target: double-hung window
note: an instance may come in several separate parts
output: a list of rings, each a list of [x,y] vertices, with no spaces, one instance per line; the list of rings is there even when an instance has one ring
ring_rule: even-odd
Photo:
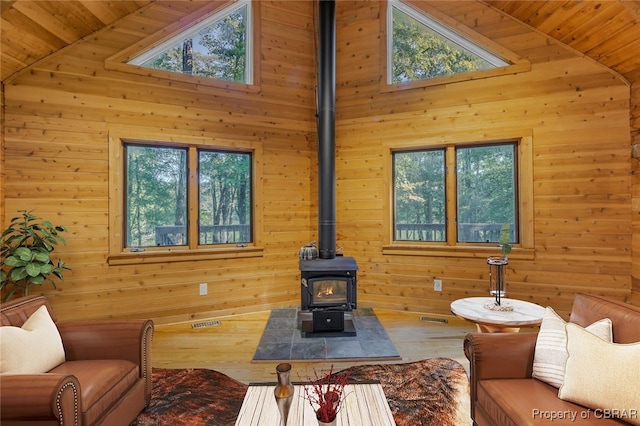
[[[393,151],[392,155],[393,171],[393,243],[412,242],[439,243],[454,246],[488,244],[494,245],[499,241],[502,224],[509,224],[511,244],[518,244],[520,240],[521,219],[519,213],[520,196],[519,191],[519,142],[514,140],[496,143],[459,145],[431,148]]]

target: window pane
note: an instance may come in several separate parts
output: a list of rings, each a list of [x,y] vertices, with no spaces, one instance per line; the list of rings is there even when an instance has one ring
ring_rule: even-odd
[[[126,175],[126,226],[125,247],[171,246],[187,244],[186,232],[187,204],[187,152],[183,149],[125,145]]]
[[[222,80],[244,83],[248,82],[247,77],[247,5],[204,28],[194,35],[182,40],[166,50],[141,64],[146,67]]]
[[[245,153],[206,151],[199,151],[199,244],[248,243],[252,241],[251,218],[252,195],[251,190],[251,154]]]
[[[438,77],[493,68],[497,67],[454,41],[435,31],[425,24],[410,16],[397,8],[393,6],[392,11],[393,26],[392,37],[392,70],[391,83],[398,83]]]
[[[445,216],[446,212],[445,191],[445,150],[429,150],[431,151],[407,152],[394,153],[394,204],[395,208],[394,233],[394,239],[398,241],[446,241]]]
[[[516,144],[500,144],[502,145],[456,148],[457,203],[457,213],[458,217],[457,230],[459,242],[498,242],[503,222],[511,225],[510,242],[517,242],[516,178]]]

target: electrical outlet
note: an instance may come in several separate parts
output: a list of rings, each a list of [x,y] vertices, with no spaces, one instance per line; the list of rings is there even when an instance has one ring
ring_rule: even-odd
[[[206,283],[200,283],[199,286],[199,295],[203,296],[208,294],[208,284]]]
[[[438,292],[442,291],[442,280],[436,279],[434,279],[434,291],[438,291]]]

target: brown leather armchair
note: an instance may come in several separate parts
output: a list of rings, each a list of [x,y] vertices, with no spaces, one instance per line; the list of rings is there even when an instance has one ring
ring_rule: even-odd
[[[58,330],[62,339],[66,361],[46,373],[5,375],[0,376],[0,400],[1,418],[0,422],[3,426],[32,424],[53,425],[129,425],[148,404],[151,396],[151,367],[150,352],[154,326],[152,320],[97,320],[58,322],[48,301],[42,296],[28,296],[0,305],[0,325],[20,327],[41,306],[45,305]]]

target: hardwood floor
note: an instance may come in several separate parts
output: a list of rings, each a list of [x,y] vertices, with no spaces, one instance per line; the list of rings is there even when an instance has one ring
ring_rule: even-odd
[[[152,348],[152,366],[158,368],[202,368],[213,369],[224,373],[235,379],[246,383],[255,382],[275,381],[275,368],[277,362],[252,362],[252,358],[270,313],[269,311],[172,324],[156,324]],[[401,360],[384,362],[407,362],[434,357],[448,357],[456,360],[468,369],[468,363],[463,352],[463,339],[467,333],[477,331],[474,325],[452,316],[434,315],[422,313],[375,309],[375,312],[402,358]],[[359,364],[382,363],[370,360],[366,361],[292,362],[294,372],[304,379],[313,367],[318,370],[327,369],[333,364],[335,371]],[[192,328],[192,324],[205,323],[209,321],[213,323],[200,328]],[[438,322],[445,319],[447,323]]]

